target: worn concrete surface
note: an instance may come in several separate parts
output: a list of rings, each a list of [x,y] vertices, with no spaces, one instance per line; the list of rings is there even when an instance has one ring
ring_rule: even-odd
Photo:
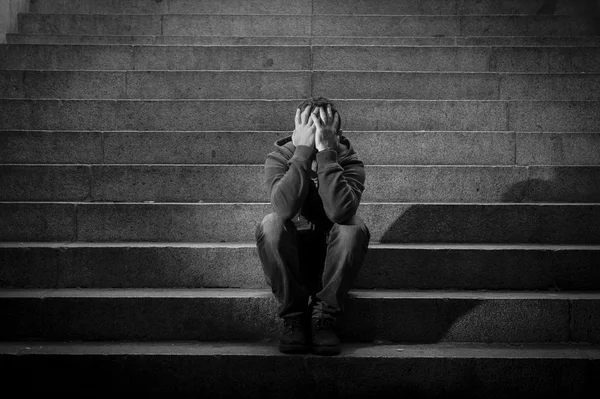
[[[75,223],[75,206],[71,204],[47,203],[0,203],[0,240],[5,241],[43,241],[47,242],[56,241],[71,241],[75,239],[76,230]]]
[[[0,184],[4,187],[0,200],[7,201],[72,201],[141,202],[145,201],[170,202],[268,202],[269,198],[264,183],[264,169],[263,165],[189,166],[130,165],[126,166],[109,165],[45,166],[5,165],[1,167]],[[530,172],[524,167],[430,166],[425,167],[407,166],[367,166],[365,171],[368,178],[362,200],[366,202],[510,202],[534,201],[571,202],[598,202],[597,170],[593,168],[536,168]],[[561,178],[554,178],[557,173]]]
[[[10,165],[0,165],[0,197],[0,201],[82,201],[91,199],[91,188],[92,176],[90,167],[81,165],[73,166],[32,166]]]
[[[81,13],[99,13],[154,14],[173,13],[228,14],[303,14],[311,13],[311,1],[307,0],[251,0],[247,1],[231,0],[222,0],[217,2],[208,0],[163,0],[159,1],[137,0],[127,0],[115,2],[68,0],[32,0],[31,12],[48,13],[72,12]]]
[[[516,163],[521,164],[560,165],[600,165],[600,134],[596,133],[542,133],[530,132],[528,133],[518,133],[516,137],[517,141],[516,150]]]
[[[34,337],[34,331],[27,331],[31,316],[23,315],[20,301],[41,308],[41,337],[52,340],[69,339],[102,340],[163,340],[195,339],[204,341],[219,340],[256,340],[277,336],[280,327],[276,313],[276,303],[269,290],[185,290],[137,289],[79,290],[65,289],[48,291],[28,290],[4,290],[0,292],[0,303],[10,316],[23,317],[23,331],[15,331],[9,322],[3,333],[5,339]],[[571,303],[596,303],[598,294],[558,294],[512,292],[486,293],[466,293],[443,291],[392,291],[380,292],[355,290],[347,298],[344,315],[339,318],[338,333],[345,342],[385,340],[383,341],[429,343],[444,342],[572,342],[570,323],[581,323],[580,327],[589,332],[588,339],[597,341],[599,337],[590,329],[594,322],[585,314],[581,316],[570,311]]]
[[[281,118],[280,115],[289,115],[301,100],[158,100],[52,100],[6,99],[0,101],[0,129],[31,130],[112,130],[173,131],[230,130],[234,131],[261,130],[293,130],[293,119]],[[343,128],[362,131],[383,130],[403,130],[500,131],[509,129],[534,130],[542,129],[547,126],[554,131],[565,131],[564,126],[570,123],[571,131],[586,131],[591,129],[597,116],[585,113],[599,107],[600,102],[529,102],[477,101],[383,100],[338,100],[337,108],[344,117]],[[549,107],[553,108],[552,118],[556,120],[562,117],[569,118],[551,126],[551,120],[534,129],[529,125],[535,122],[528,110],[540,114],[550,114]],[[509,121],[508,107],[514,110]],[[576,119],[576,115],[582,115],[583,119]]]
[[[146,164],[263,164],[268,153],[274,150],[274,141],[291,135],[291,131],[260,131],[168,132],[109,131],[105,132],[63,131],[4,131],[0,136],[0,163],[46,163],[67,164],[71,163]],[[369,131],[361,132],[344,130],[344,135],[348,137],[360,158],[366,165],[512,165],[515,161],[515,132],[389,131]],[[580,164],[576,154],[588,153],[581,160],[581,164],[593,164],[598,156],[597,148],[600,143],[595,134],[540,134],[527,133],[519,135],[518,164]],[[551,147],[550,143],[560,139],[562,147]],[[548,152],[563,151],[553,156]],[[545,160],[549,157],[553,157],[552,163]]]
[[[181,243],[123,243],[119,244],[69,243],[0,243],[0,285],[5,288],[198,288],[202,287],[243,288],[268,289],[254,242],[244,243],[203,244]],[[600,258],[600,247],[592,246],[485,245],[381,244],[371,242],[364,264],[353,287],[371,289],[450,289],[473,290],[597,290],[600,286],[600,271],[597,265]]]
[[[271,397],[284,398],[377,396],[391,399],[399,394],[415,397],[428,397],[445,395],[532,398],[579,396],[598,390],[597,380],[593,378],[599,356],[597,348],[588,346],[546,345],[433,344],[429,345],[406,344],[384,345],[360,344],[344,344],[341,355],[334,357],[320,357],[313,355],[290,356],[279,353],[274,343],[163,342],[104,343],[98,342],[76,343],[24,341],[1,344],[2,371],[7,377],[7,384],[34,392],[42,387],[45,392],[59,391],[63,396],[72,397],[91,387],[100,395],[130,391],[163,394],[178,398],[195,394],[216,396],[257,397],[268,391]],[[38,384],[23,384],[26,372],[34,372],[41,379]],[[73,382],[65,387],[60,378],[66,374],[73,376]],[[98,379],[98,372],[105,377]]]
[[[508,103],[509,121],[508,130],[539,132],[589,132],[593,133],[597,132],[600,125],[600,102],[594,101],[513,101]]]
[[[549,74],[516,74],[506,73],[499,76],[499,98],[510,100],[534,100],[538,99],[551,100],[565,100],[596,101],[600,99],[600,74],[577,74],[573,73]]]
[[[427,0],[418,2],[404,1],[386,0],[374,2],[366,2],[358,0],[345,1],[341,0],[328,1],[326,0],[316,0],[314,3],[316,13],[333,13],[343,7],[346,12],[354,14],[427,14],[507,14],[534,13],[544,1],[542,0],[512,1],[504,1],[499,3],[494,1],[452,0],[447,1],[433,0]]]
[[[56,71],[49,70],[40,71],[0,71],[0,98],[49,98],[72,99],[238,99],[246,98],[255,99],[293,99],[309,97],[311,89],[311,76],[310,72],[254,71],[250,72],[226,71],[213,72],[201,71]]]
[[[600,167],[596,166],[582,167],[544,167],[539,166],[530,168],[530,179],[528,185],[528,198],[533,201],[558,202],[567,199],[571,202],[596,202],[600,201]]]
[[[306,70],[310,68],[310,48],[306,46],[150,46],[93,45],[12,44],[0,47],[0,66],[4,69],[23,69],[114,70],[260,70]]]
[[[276,37],[272,36],[255,36],[251,37],[237,36],[174,36],[152,35],[47,35],[12,33],[7,35],[7,43],[16,44],[101,44],[194,45],[305,45],[378,45],[415,46],[419,45],[440,46],[556,46],[598,46],[600,40],[598,36],[545,37],[529,36],[489,36],[455,37],[357,37],[337,36],[333,37],[315,36]]]
[[[469,73],[443,72],[352,72],[319,71],[311,72],[269,71],[29,71],[7,70],[0,72],[0,97],[5,98],[120,99],[284,99],[309,97],[313,87],[332,98],[343,99],[408,99],[431,100],[551,100],[600,100],[600,74],[574,74]]]
[[[2,241],[56,241],[77,239],[83,241],[129,241],[228,242],[253,240],[255,227],[271,208],[269,204],[102,204],[2,203],[0,207],[4,222],[0,230]],[[358,213],[370,228],[372,241],[396,242],[528,243],[592,244],[600,242],[598,205],[593,204],[412,204],[362,203]],[[74,209],[77,208],[77,227],[73,218]]]
[[[3,131],[0,135],[0,163],[53,163],[57,164],[74,163],[101,163],[103,158],[102,137],[102,132],[84,131]]]
[[[24,14],[19,17],[19,33],[50,34],[101,35],[127,35],[204,36],[301,36],[310,35],[311,21],[310,16],[268,15],[240,15],[234,16],[196,15],[185,13],[181,15],[159,15],[155,14],[141,15],[110,15],[88,14]]]
[[[1,233],[3,241],[70,241],[75,235],[79,241],[113,242],[126,241],[192,242],[229,242],[254,240],[254,229],[266,214],[271,212],[271,204],[168,204],[95,204],[91,203],[65,204],[27,203],[17,204],[5,203],[0,205],[2,213],[10,216],[2,227]],[[358,213],[365,221],[370,230],[372,241],[393,242],[466,243],[544,243],[567,244],[600,244],[599,214],[597,204],[418,204],[362,203]],[[50,211],[62,228],[57,230],[49,223],[45,235],[39,231],[40,218]],[[77,234],[71,217],[70,222],[61,221],[61,215],[56,215],[55,208],[71,213],[77,207]]]

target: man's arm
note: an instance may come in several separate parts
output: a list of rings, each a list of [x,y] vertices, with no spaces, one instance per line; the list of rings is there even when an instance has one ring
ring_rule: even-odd
[[[342,167],[338,162],[336,150],[324,150],[317,154],[318,173],[319,185],[318,191],[323,203],[324,209],[329,219],[335,223],[342,223],[351,217],[356,214],[364,188],[365,176],[364,165],[361,160],[355,159],[351,160]]]
[[[299,212],[306,198],[310,182],[310,169],[315,150],[314,145],[316,128],[312,120],[309,116],[311,107],[307,106],[304,111],[297,109],[295,119],[295,127],[292,137],[292,141],[295,147],[295,152],[291,159],[286,163],[285,159],[274,154],[268,156],[265,165],[265,183],[269,191],[271,203],[275,212],[285,219],[290,219]]]
[[[344,167],[338,164],[337,151],[339,139],[338,131],[340,122],[337,112],[333,116],[330,104],[326,112],[320,107],[319,116],[311,115],[316,127],[315,144],[318,151],[316,157],[318,167],[317,171],[319,182],[319,194],[322,200],[325,212],[330,220],[335,223],[341,223],[356,214],[364,187],[365,176],[364,165],[356,156],[346,161]]]
[[[267,157],[265,168],[265,182],[269,191],[271,203],[274,211],[280,216],[285,219],[291,219],[298,213],[307,196],[310,180],[309,176],[314,150],[314,148],[308,146],[300,145],[296,149],[291,159],[287,162],[283,159],[272,154]]]

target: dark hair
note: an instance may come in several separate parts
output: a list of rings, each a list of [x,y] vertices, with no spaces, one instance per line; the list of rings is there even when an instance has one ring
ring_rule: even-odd
[[[327,105],[331,105],[332,111],[335,114],[337,111],[333,102],[327,98],[323,97],[309,97],[304,100],[299,104],[297,108],[303,110],[309,105],[311,106],[311,111],[317,107],[322,107],[326,109]],[[342,119],[340,114],[339,119],[340,123],[338,129],[341,130],[342,124]]]

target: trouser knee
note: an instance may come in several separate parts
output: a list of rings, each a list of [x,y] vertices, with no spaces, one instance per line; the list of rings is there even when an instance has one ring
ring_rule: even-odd
[[[330,241],[339,241],[340,244],[352,247],[357,246],[366,246],[370,239],[370,231],[362,219],[358,216],[355,215],[343,223],[339,224],[334,224],[330,232]]]
[[[290,227],[289,225],[291,222],[285,219],[273,212],[274,213],[267,214],[256,228],[255,233],[255,238],[257,242],[264,240],[271,242],[278,240],[282,235],[290,231]]]

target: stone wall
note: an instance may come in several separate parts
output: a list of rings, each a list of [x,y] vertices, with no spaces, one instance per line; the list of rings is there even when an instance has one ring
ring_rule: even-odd
[[[6,43],[6,33],[11,32],[16,32],[17,26],[17,14],[20,12],[27,12],[29,7],[29,0],[0,0],[0,43]]]

